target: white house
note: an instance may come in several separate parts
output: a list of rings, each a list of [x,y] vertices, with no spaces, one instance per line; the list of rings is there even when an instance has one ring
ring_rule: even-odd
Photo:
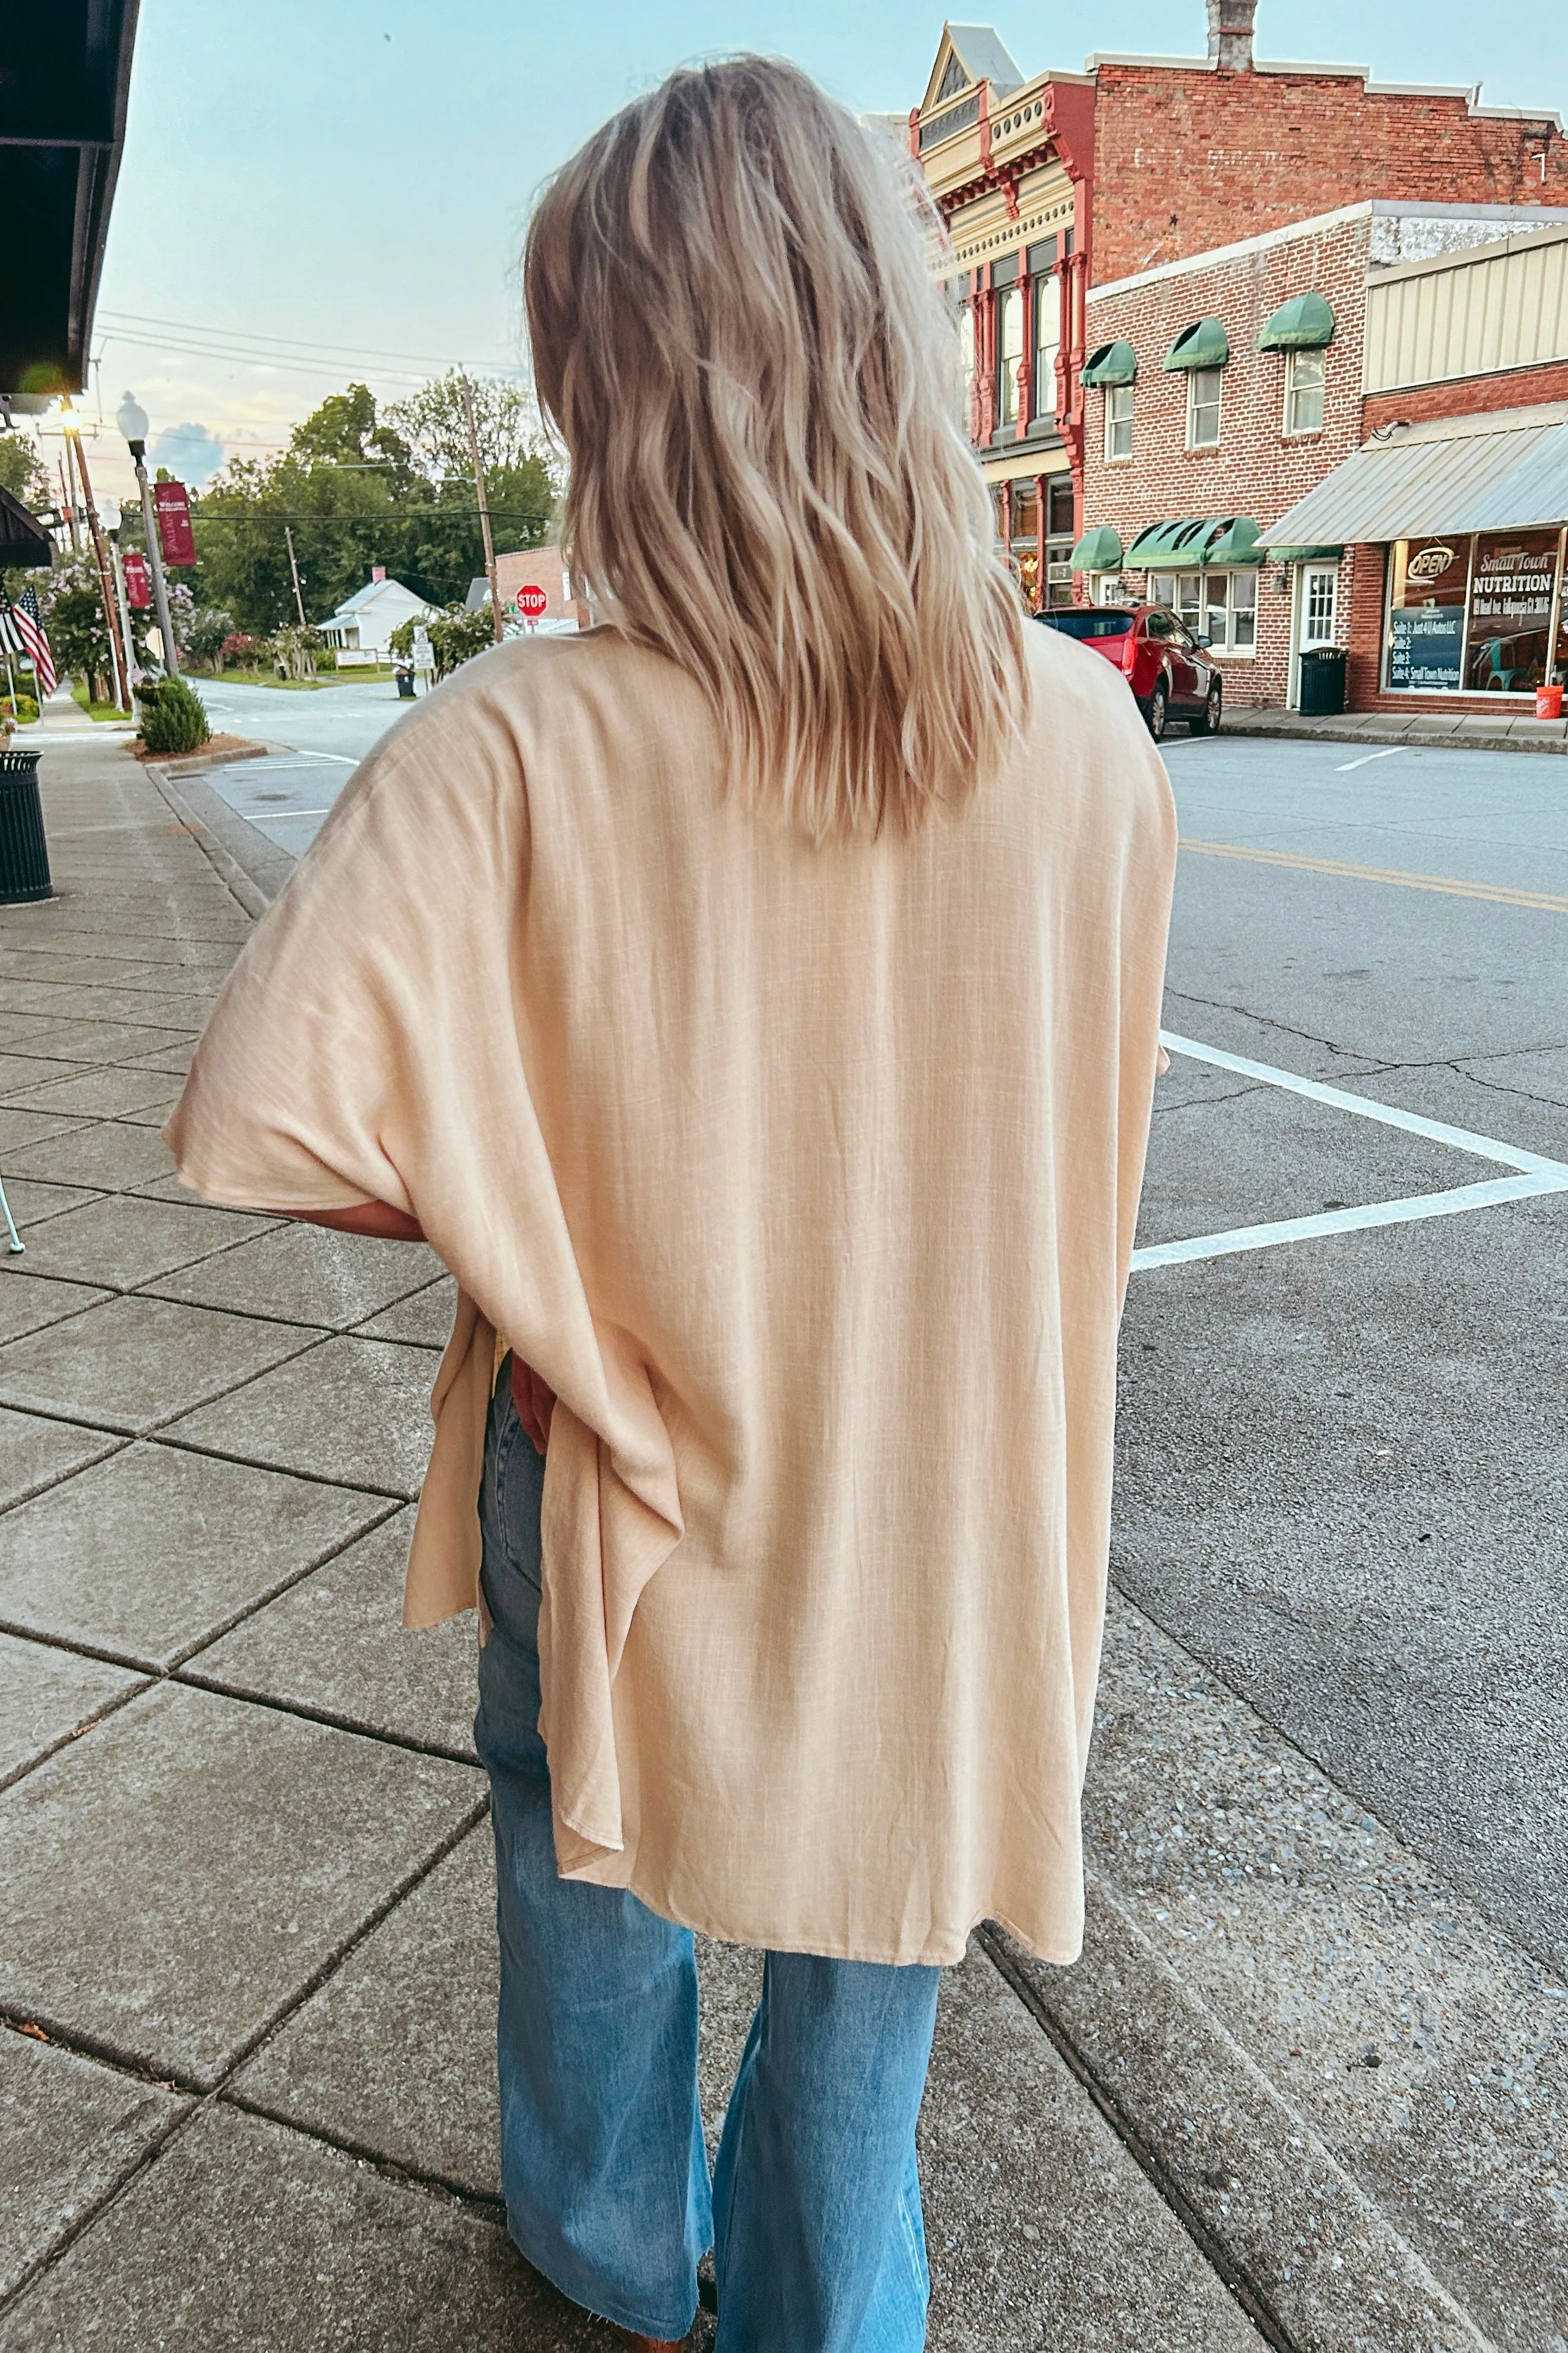
[[[334,614],[318,625],[327,644],[338,650],[340,667],[352,667],[356,655],[366,664],[389,654],[391,632],[407,619],[430,619],[437,608],[386,574],[384,566],[373,566],[370,581],[344,601]]]

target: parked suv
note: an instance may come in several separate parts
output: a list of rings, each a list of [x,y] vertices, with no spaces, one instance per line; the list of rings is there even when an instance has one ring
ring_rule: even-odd
[[[1170,717],[1184,718],[1194,733],[1215,733],[1222,722],[1223,682],[1219,670],[1208,656],[1209,638],[1191,633],[1177,615],[1163,606],[1139,605],[1047,609],[1036,616],[1039,621],[1086,643],[1123,671],[1154,740],[1163,738]]]

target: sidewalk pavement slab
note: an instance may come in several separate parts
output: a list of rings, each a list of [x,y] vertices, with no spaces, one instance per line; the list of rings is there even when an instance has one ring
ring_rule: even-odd
[[[309,1355],[174,1424],[172,1435],[204,1448],[376,1492],[415,1499],[422,1482],[431,1444],[429,1397],[438,1361],[434,1351],[340,1335],[315,1346]],[[0,1351],[0,1397],[4,1397],[5,1353]],[[252,1324],[253,1331],[290,1327]]]
[[[115,1666],[0,1631],[0,1788],[98,1718],[109,1705],[132,1694],[144,1679]]]
[[[15,1152],[32,1145],[79,1133],[89,1123],[68,1113],[53,1113],[0,1103],[0,1151],[8,1164]]]
[[[315,1342],[318,1335],[302,1329],[132,1295],[115,1297],[83,1314],[0,1347],[0,1404],[93,1423],[126,1434],[140,1434],[225,1391]]]
[[[500,2197],[496,2037],[499,1967],[493,1837],[488,1819],[478,1823],[237,2071],[231,2087],[235,2099],[353,2149],[398,2165],[413,2175],[492,2198]]]
[[[458,1287],[452,1277],[445,1275],[355,1327],[356,1337],[379,1338],[444,1349],[453,1328]]]
[[[474,1769],[204,1691],[165,1683],[130,1701],[94,1730],[0,1794],[0,1861],[7,1928],[0,1957],[0,2010],[186,2084],[210,2088],[344,1946],[474,1818],[483,1803],[483,1778]]]
[[[69,1209],[104,1197],[92,1188],[41,1183],[7,1173],[5,1187],[17,1229],[26,1231]],[[8,1266],[6,1271],[15,1271],[14,1266]]]
[[[415,1514],[404,1509],[294,1584],[190,1662],[189,1679],[241,1694],[270,1699],[356,1729],[404,1740],[474,1763],[476,1620],[468,1611],[437,1628],[409,1630],[401,1623],[403,1591]]]
[[[437,1279],[443,1270],[434,1252],[422,1246],[355,1237],[298,1223],[276,1227],[239,1248],[155,1285],[160,1294],[209,1306],[339,1330],[355,1325]]]
[[[111,1435],[0,1407],[0,1510],[18,1502],[114,1451],[123,1442]]]
[[[55,1219],[12,1271],[29,1279],[47,1274],[126,1290],[169,1275],[265,1230],[263,1219],[237,1218],[228,1212],[117,1194],[105,1196]]]
[[[83,1185],[119,1194],[173,1174],[173,1160],[160,1135],[121,1122],[97,1122],[79,1126],[68,1135],[59,1135],[8,1154],[7,1165],[20,1175],[55,1183]]]
[[[121,1018],[114,1021],[64,1019],[56,1013],[45,1016],[5,1016],[5,1030],[7,1045],[32,1055],[92,1067],[115,1063],[124,1057],[165,1054],[184,1049],[193,1042],[193,1031],[187,1024],[170,1029],[143,1023],[131,1024]]]
[[[175,1447],[135,1442],[0,1518],[0,1623],[110,1655],[155,1672],[165,1672],[352,1541],[388,1509],[384,1501],[249,1465],[207,1459]]]
[[[81,1075],[79,1066],[65,1060],[0,1050],[0,1100],[9,1100],[12,1094],[55,1080]]]
[[[0,2353],[615,2353],[614,2333],[570,2306],[522,2263],[500,2224],[431,2193],[382,2178],[373,2167],[219,2102],[196,2114],[86,2233],[0,2317]]]
[[[24,1282],[19,1271],[26,1260],[5,1251],[0,1258],[0,1344],[41,1330],[104,1302],[110,1293],[74,1281],[58,1281],[42,1274],[29,1273]],[[24,1258],[31,1259],[35,1246],[29,1246]]]
[[[41,1111],[63,1111],[95,1119],[125,1117],[167,1096],[169,1073],[152,1070],[121,1068],[75,1070],[69,1065],[48,1064],[57,1075],[28,1087],[25,1082],[5,1095],[5,1107],[18,1106]]]
[[[16,2032],[0,2030],[0,2144],[5,2151],[6,2198],[0,2209],[0,2295],[7,2293],[58,2244],[84,2213],[101,2201],[189,2109],[188,2098]]]

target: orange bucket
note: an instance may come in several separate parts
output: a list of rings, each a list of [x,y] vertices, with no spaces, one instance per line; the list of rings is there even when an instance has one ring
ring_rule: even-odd
[[[1538,686],[1535,694],[1535,715],[1538,720],[1557,720],[1563,716],[1563,689],[1562,684]]]

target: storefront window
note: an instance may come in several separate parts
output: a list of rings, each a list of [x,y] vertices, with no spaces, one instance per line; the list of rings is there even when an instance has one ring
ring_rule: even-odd
[[[1038,604],[1040,574],[1038,497],[1032,483],[1015,482],[1012,496],[1012,557],[1025,601],[1033,608]]]
[[[1258,580],[1256,570],[1227,572],[1219,570],[1187,574],[1150,575],[1147,600],[1173,609],[1194,636],[1207,636],[1214,650],[1248,655],[1256,650]]]
[[[1433,538],[1395,543],[1393,553],[1386,653],[1386,685],[1391,691],[1456,691],[1462,690],[1464,674],[1465,620],[1471,542],[1462,538]]]
[[[998,416],[1002,424],[1016,424],[1019,413],[1018,367],[1023,356],[1023,293],[1016,285],[998,293],[998,356],[999,360]]]
[[[1558,564],[1560,533],[1537,531],[1480,536],[1475,543],[1467,636],[1466,683],[1470,691],[1530,692],[1545,681]]]

